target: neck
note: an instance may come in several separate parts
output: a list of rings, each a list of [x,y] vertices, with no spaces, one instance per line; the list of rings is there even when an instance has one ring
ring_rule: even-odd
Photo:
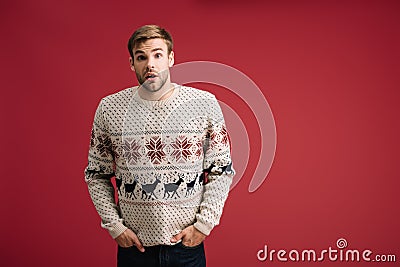
[[[139,95],[142,99],[150,101],[155,101],[164,100],[166,99],[173,93],[174,87],[170,81],[167,81],[160,90],[159,90],[155,92],[150,91],[143,88],[140,88],[138,92]]]

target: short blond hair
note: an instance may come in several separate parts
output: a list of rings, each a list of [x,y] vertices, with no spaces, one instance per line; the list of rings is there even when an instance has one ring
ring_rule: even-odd
[[[139,44],[145,41],[146,40],[151,39],[160,38],[164,40],[167,46],[168,50],[168,55],[170,54],[173,48],[173,41],[171,36],[169,32],[157,25],[144,25],[136,30],[131,36],[129,39],[128,44],[128,49],[131,57],[134,59],[133,53],[133,49]]]

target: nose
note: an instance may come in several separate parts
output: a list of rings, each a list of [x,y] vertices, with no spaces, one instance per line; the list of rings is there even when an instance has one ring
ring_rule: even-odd
[[[154,69],[155,67],[155,65],[153,59],[149,58],[147,64],[147,69],[150,70]]]

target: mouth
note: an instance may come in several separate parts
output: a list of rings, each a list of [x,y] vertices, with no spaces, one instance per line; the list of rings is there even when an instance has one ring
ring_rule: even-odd
[[[157,77],[158,77],[157,73],[153,72],[148,72],[147,74],[146,72],[145,79],[148,80],[153,80]]]

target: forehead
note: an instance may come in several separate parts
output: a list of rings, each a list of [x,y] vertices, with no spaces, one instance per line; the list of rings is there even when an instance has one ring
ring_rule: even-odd
[[[167,51],[167,45],[165,41],[163,39],[159,38],[155,38],[151,39],[148,39],[139,43],[133,48],[133,52],[140,50],[140,51],[149,52],[155,49],[162,49],[163,51]]]

